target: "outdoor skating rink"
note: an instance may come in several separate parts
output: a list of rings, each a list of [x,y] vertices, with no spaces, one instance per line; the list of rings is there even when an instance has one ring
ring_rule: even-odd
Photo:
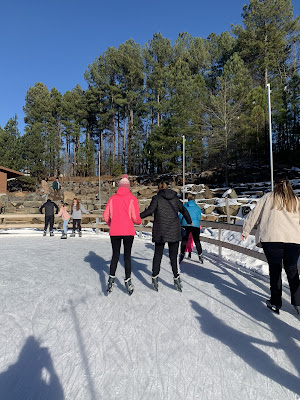
[[[53,238],[32,232],[27,234],[21,233],[0,234],[0,400],[63,400],[111,400],[115,399],[134,400],[277,400],[300,399],[300,319],[289,302],[289,291],[284,287],[283,307],[279,317],[265,307],[265,299],[269,297],[269,284],[267,279],[233,263],[218,257],[205,246],[205,265],[200,265],[194,252],[192,261],[185,259],[181,265],[183,293],[174,290],[172,275],[166,248],[162,263],[158,294],[151,288],[151,268],[154,245],[148,240],[135,238],[132,254],[132,280],[136,290],[130,297],[124,289],[124,272],[122,255],[117,271],[117,281],[112,293],[107,296],[106,289],[111,253],[109,237],[104,234],[84,233],[82,238],[77,237],[62,240],[57,232]]]

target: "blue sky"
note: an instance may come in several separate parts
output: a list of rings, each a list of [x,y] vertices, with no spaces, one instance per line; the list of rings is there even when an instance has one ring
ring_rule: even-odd
[[[245,0],[152,0],[146,2],[142,0],[26,0],[2,0],[0,7],[0,126],[3,127],[16,112],[19,120],[19,129],[23,134],[24,124],[23,108],[27,90],[37,82],[42,82],[50,89],[55,86],[62,94],[79,84],[85,89],[84,72],[90,63],[111,45],[117,47],[122,43],[131,38],[142,45],[152,38],[154,32],[160,32],[174,43],[179,32],[187,32],[192,35],[205,38],[212,32],[219,33],[230,29],[230,25],[240,23],[243,5],[249,2]],[[300,13],[300,0],[293,0],[294,16]]]

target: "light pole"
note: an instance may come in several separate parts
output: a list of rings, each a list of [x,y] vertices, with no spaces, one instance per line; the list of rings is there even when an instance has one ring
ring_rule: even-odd
[[[101,213],[101,154],[99,149],[98,156],[98,162],[99,168],[98,166],[99,172],[99,213]]]
[[[185,185],[185,135],[182,136],[183,140],[183,155],[182,159],[183,165],[183,188]],[[185,192],[183,192],[183,200],[185,200]]]
[[[267,86],[268,92],[268,105],[269,123],[269,133],[270,151],[270,160],[271,178],[271,188],[272,192],[274,190],[273,163],[273,159],[272,140],[272,132],[271,113],[271,99],[270,95],[271,91],[270,89],[270,85],[268,82]]]

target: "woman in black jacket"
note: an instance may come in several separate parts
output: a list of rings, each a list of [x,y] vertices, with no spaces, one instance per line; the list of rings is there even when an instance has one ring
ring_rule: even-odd
[[[152,276],[152,284],[155,290],[158,291],[158,277],[160,270],[160,266],[165,243],[168,242],[170,260],[174,277],[174,284],[177,290],[182,291],[182,287],[180,277],[178,270],[177,260],[179,243],[181,240],[181,226],[178,215],[179,211],[184,217],[189,225],[193,223],[187,210],[177,196],[176,192],[168,188],[167,183],[163,182],[158,185],[158,194],[154,196],[148,208],[140,214],[142,219],[150,215],[154,214],[154,218],[152,234],[152,240],[155,244],[155,249],[153,261]]]

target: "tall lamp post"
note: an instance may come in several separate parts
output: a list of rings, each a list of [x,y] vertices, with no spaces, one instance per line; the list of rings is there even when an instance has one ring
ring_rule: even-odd
[[[99,149],[98,156],[98,161],[99,177],[99,212],[101,215],[101,154]]]
[[[182,160],[183,164],[183,188],[185,185],[185,135],[182,136],[183,140],[183,156]],[[185,200],[185,192],[183,192],[183,200]]]
[[[270,152],[270,160],[271,178],[271,189],[273,192],[274,188],[274,182],[273,163],[273,159],[272,140],[272,131],[271,112],[271,99],[270,95],[271,91],[270,89],[270,85],[268,82],[267,86],[268,92],[268,105],[269,123],[269,134]]]

